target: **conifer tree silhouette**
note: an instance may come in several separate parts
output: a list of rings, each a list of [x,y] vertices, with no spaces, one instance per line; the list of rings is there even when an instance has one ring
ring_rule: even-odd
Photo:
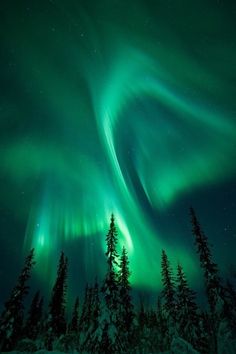
[[[139,327],[142,332],[147,324],[148,320],[148,318],[147,313],[145,309],[144,302],[144,300],[142,296],[140,298],[140,302],[139,306],[138,315],[137,313]]]
[[[77,333],[78,333],[79,325],[79,297],[76,297],[72,314],[72,317],[71,322],[69,327],[70,332]]]
[[[217,334],[220,322],[224,313],[225,300],[224,297],[224,290],[220,279],[219,272],[217,264],[213,261],[213,257],[210,249],[208,239],[204,233],[196,216],[194,209],[191,206],[190,211],[192,226],[192,231],[195,238],[195,243],[199,257],[200,261],[200,265],[203,271],[205,283],[206,293],[210,311],[210,313],[205,316],[205,326],[208,330],[209,344],[210,347],[213,352],[217,352]]]
[[[134,307],[132,303],[132,300],[130,292],[131,292],[131,288],[129,280],[131,273],[129,269],[129,264],[128,255],[126,250],[124,246],[123,248],[119,267],[120,267],[118,275],[119,288],[120,306],[120,310],[119,314],[121,323],[122,330],[126,333],[130,333],[132,328],[134,316]]]
[[[52,348],[52,344],[54,339],[59,337],[66,332],[66,321],[65,317],[66,301],[67,283],[66,285],[68,269],[68,260],[66,256],[65,258],[64,252],[61,252],[57,273],[56,281],[52,290],[51,300],[49,304],[49,313],[47,325],[46,346],[50,351]]]
[[[28,316],[25,327],[24,332],[25,332],[25,336],[30,339],[35,340],[39,334],[41,329],[41,323],[43,312],[43,299],[40,295],[40,291],[38,290],[35,294],[32,300],[28,314]]]
[[[0,350],[9,350],[13,349],[20,337],[22,333],[23,328],[24,306],[23,302],[25,298],[29,291],[29,287],[27,283],[31,275],[32,268],[35,263],[34,260],[34,249],[31,249],[29,254],[25,260],[24,266],[19,276],[18,281],[16,285],[13,289],[10,296],[9,300],[5,304],[5,308],[1,316],[0,321]]]
[[[174,335],[176,335],[176,317],[177,307],[175,295],[175,286],[173,274],[166,252],[162,249],[161,264],[161,271],[163,287],[162,293],[163,301],[163,307],[165,316],[167,323],[167,327],[168,331],[167,336],[169,345]]]
[[[119,290],[118,277],[116,269],[118,266],[118,256],[117,249],[118,238],[117,229],[116,229],[114,216],[112,213],[110,223],[110,227],[107,235],[106,240],[107,249],[105,254],[107,261],[107,270],[104,282],[101,291],[103,295],[104,301],[102,304],[101,312],[101,321],[100,326],[102,326],[101,349],[106,353],[116,353],[122,351],[122,343],[119,336],[119,307],[120,303],[119,296]]]
[[[224,303],[222,317],[226,319],[228,323],[227,323],[232,332],[234,337],[236,337],[236,291],[232,283],[228,280],[227,279],[224,289]]]
[[[196,294],[188,285],[185,274],[181,265],[178,263],[177,272],[176,285],[177,305],[178,310],[176,317],[179,335],[188,342],[192,344],[195,349],[201,349],[201,352],[206,352],[206,344],[204,340],[204,336],[201,329],[200,324],[200,316],[196,302]]]
[[[175,287],[172,268],[171,270],[169,261],[165,251],[163,249],[162,251],[162,255],[161,266],[162,272],[161,270],[162,277],[163,289],[162,293],[164,301],[164,308],[168,317],[172,317],[174,321],[176,317],[176,306],[175,291]]]
[[[93,291],[92,311],[92,315],[93,331],[96,329],[97,329],[99,323],[98,322],[100,314],[101,306],[100,302],[99,289],[99,285],[97,279],[96,279],[94,284]]]
[[[168,347],[168,339],[169,341],[168,335],[167,318],[166,318],[162,303],[161,302],[161,296],[158,296],[157,303],[157,323],[158,339],[158,343],[159,347],[158,348],[161,352],[167,349]]]
[[[84,296],[84,299],[82,307],[82,311],[79,324],[79,328],[82,336],[85,336],[88,329],[90,325],[91,317],[91,309],[92,303],[91,305],[92,299],[92,291],[91,287],[87,284],[86,285]]]
[[[208,240],[201,228],[196,216],[194,209],[190,207],[190,212],[192,221],[192,225],[193,229],[192,230],[195,237],[195,244],[197,248],[197,252],[199,255],[201,268],[203,269],[206,287],[206,291],[209,305],[211,313],[214,314],[216,311],[216,305],[221,289],[219,273],[218,269],[217,264],[213,262],[212,255],[208,242]]]
[[[100,328],[99,327],[99,321],[101,308],[100,301],[99,290],[99,286],[97,280],[96,280],[94,285],[91,289],[91,294],[90,317],[89,326],[87,330],[85,338],[81,349],[92,353],[100,351],[99,347],[99,343],[96,336],[99,332]]]

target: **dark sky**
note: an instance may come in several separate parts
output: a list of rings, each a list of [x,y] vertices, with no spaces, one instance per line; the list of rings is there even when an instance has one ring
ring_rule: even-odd
[[[70,260],[70,293],[76,293],[86,279],[103,275],[105,242],[111,212],[114,212],[119,230],[119,250],[124,244],[128,249],[131,265],[133,286],[150,291],[160,290],[160,253],[165,248],[174,268],[181,261],[194,288],[199,288],[201,279],[191,233],[188,211],[190,205],[194,206],[204,229],[214,247],[213,252],[224,277],[236,267],[235,251],[236,247],[236,182],[236,98],[236,6],[235,1],[177,1],[67,0],[13,1],[1,1],[0,20],[0,82],[1,86],[0,105],[0,209],[0,301],[4,300],[13,285],[25,255],[31,247],[35,247],[37,263],[34,273],[34,281],[39,282],[46,293],[50,291],[60,251],[64,249]]]

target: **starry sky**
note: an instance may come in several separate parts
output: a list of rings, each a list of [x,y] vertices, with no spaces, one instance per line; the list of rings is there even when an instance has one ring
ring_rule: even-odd
[[[236,27],[235,23],[236,7],[235,1],[201,0],[197,1],[151,0],[124,1],[120,0],[55,0],[25,1],[8,0],[1,2],[0,21],[0,157],[0,278],[1,290],[0,301],[5,300],[9,290],[13,286],[24,257],[31,247],[35,247],[37,263],[34,272],[34,278],[47,294],[52,284],[60,251],[64,250],[70,260],[69,281],[71,293],[76,293],[86,280],[91,280],[97,275],[101,278],[105,268],[105,238],[109,225],[110,214],[114,212],[119,232],[119,250],[124,244],[128,250],[131,266],[133,287],[147,291],[158,291],[160,287],[160,250],[165,249],[174,267],[181,262],[194,289],[201,288],[201,278],[195,253],[188,209],[194,207],[213,247],[215,259],[219,264],[223,276],[233,275],[236,265],[235,255],[236,239],[236,163]]]

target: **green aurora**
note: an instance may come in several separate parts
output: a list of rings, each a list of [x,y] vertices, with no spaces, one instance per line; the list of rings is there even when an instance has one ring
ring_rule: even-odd
[[[44,0],[31,2],[23,0],[3,2],[0,25],[2,46],[1,65],[2,92],[0,104],[1,165],[0,173],[7,182],[1,193],[3,206],[17,214],[15,222],[25,226],[24,239],[14,236],[15,247],[23,254],[31,247],[35,247],[38,261],[37,272],[42,281],[52,280],[60,250],[68,246],[73,250],[84,266],[85,278],[103,274],[104,264],[99,258],[105,247],[105,236],[108,228],[110,213],[114,212],[119,230],[119,244],[127,247],[131,263],[133,286],[154,290],[160,287],[160,261],[161,249],[165,249],[174,265],[180,260],[193,283],[199,279],[197,260],[189,246],[192,241],[188,225],[189,239],[174,225],[182,222],[175,218],[171,219],[173,209],[183,206],[184,221],[188,224],[188,207],[199,192],[204,211],[213,207],[207,191],[213,187],[222,192],[222,186],[229,186],[236,174],[236,124],[235,117],[236,49],[235,4],[230,2],[204,1],[107,1]],[[169,229],[161,224],[170,216]],[[235,227],[235,220],[231,218],[231,228]],[[209,229],[215,223],[209,219]],[[22,195],[21,201],[13,195]]]

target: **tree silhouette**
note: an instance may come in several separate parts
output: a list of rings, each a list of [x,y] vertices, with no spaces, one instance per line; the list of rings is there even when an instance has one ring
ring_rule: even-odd
[[[101,344],[101,349],[106,353],[116,353],[122,351],[122,344],[119,335],[119,307],[120,303],[119,296],[119,289],[118,278],[116,270],[118,266],[118,254],[116,249],[118,240],[117,228],[116,230],[114,215],[112,213],[111,217],[110,226],[106,239],[107,250],[105,254],[107,261],[107,271],[103,285],[101,291],[103,295],[103,300],[101,308],[100,325],[102,329]]]
[[[119,288],[120,302],[120,310],[119,314],[120,318],[120,322],[122,330],[126,335],[130,333],[132,328],[134,316],[134,308],[132,303],[131,294],[130,295],[131,289],[129,279],[129,278],[131,274],[129,268],[129,262],[127,252],[125,248],[126,247],[123,247],[122,252],[120,263],[119,267],[120,267],[118,275]]]
[[[190,211],[192,222],[192,227],[193,227],[192,231],[195,237],[195,244],[197,248],[197,252],[199,255],[201,268],[203,268],[206,287],[206,291],[211,313],[213,314],[216,313],[216,306],[219,296],[221,287],[218,268],[216,263],[214,263],[212,259],[212,254],[208,242],[208,240],[201,228],[196,216],[194,209],[190,207]]]
[[[161,269],[163,288],[162,292],[163,302],[163,308],[164,310],[168,328],[168,340],[170,345],[170,343],[172,338],[176,333],[176,309],[177,311],[176,305],[177,307],[175,296],[175,287],[172,269],[171,269],[169,261],[167,256],[164,250],[162,250],[161,265]]]
[[[173,273],[167,256],[164,250],[162,250],[162,255],[161,266],[162,272],[161,270],[162,277],[163,289],[162,293],[164,301],[164,308],[167,314],[167,317],[173,317],[171,318],[175,320],[176,314],[176,308],[175,293],[174,282]]]
[[[76,297],[72,314],[72,317],[71,322],[69,328],[70,332],[78,333],[79,325],[79,297]]]
[[[202,230],[193,208],[190,208],[190,212],[192,224],[192,231],[195,238],[195,244],[197,248],[197,252],[199,255],[200,265],[203,270],[204,275],[206,292],[209,306],[210,312],[206,317],[205,325],[208,330],[209,344],[213,351],[217,352],[217,334],[219,327],[220,322],[224,316],[225,302],[225,298],[224,289],[221,283],[217,264],[213,262],[213,257],[209,246],[208,239]]]
[[[91,295],[90,316],[89,326],[87,330],[85,338],[81,349],[92,353],[94,352],[98,352],[100,350],[99,347],[99,342],[97,339],[97,333],[98,335],[100,329],[99,326],[99,320],[101,312],[101,308],[99,292],[99,286],[97,280],[96,280],[94,285],[91,289]]]
[[[51,350],[53,340],[66,332],[66,321],[65,316],[66,298],[67,286],[66,282],[67,280],[68,264],[68,260],[65,256],[63,252],[61,252],[57,273],[57,277],[52,292],[51,300],[49,304],[49,313],[47,327],[46,345],[49,350]]]
[[[167,319],[165,315],[165,310],[164,312],[163,306],[161,302],[161,296],[158,296],[157,303],[157,321],[158,341],[158,348],[161,352],[167,349],[168,347],[169,334],[168,332]]]
[[[226,285],[224,291],[225,295],[224,300],[223,316],[221,317],[225,317],[228,321],[228,323],[230,327],[236,336],[236,291],[232,283],[228,280],[227,279]]]
[[[86,336],[86,332],[87,332],[90,325],[92,313],[92,289],[87,283],[86,285],[84,299],[82,307],[82,311],[79,324],[79,328],[82,337]],[[83,340],[83,338],[80,339]]]
[[[177,276],[176,280],[177,288],[176,286],[177,304],[178,309],[177,314],[177,323],[179,335],[194,346],[194,348],[199,349],[203,352],[206,350],[206,344],[204,341],[204,337],[200,327],[200,318],[198,308],[196,302],[196,295],[194,291],[189,288],[182,266],[178,263],[177,272]]]
[[[40,295],[40,291],[37,291],[34,296],[31,303],[24,331],[26,337],[31,339],[34,340],[36,339],[40,331],[41,327],[41,323],[43,311],[43,299]]]
[[[19,276],[18,281],[16,285],[13,289],[10,296],[9,300],[5,304],[5,308],[1,316],[0,321],[0,350],[11,350],[16,344],[20,337],[22,333],[23,328],[24,306],[23,302],[25,298],[29,291],[29,287],[27,283],[31,275],[32,268],[35,263],[34,260],[34,249],[32,249],[28,255],[25,260],[24,266]]]

